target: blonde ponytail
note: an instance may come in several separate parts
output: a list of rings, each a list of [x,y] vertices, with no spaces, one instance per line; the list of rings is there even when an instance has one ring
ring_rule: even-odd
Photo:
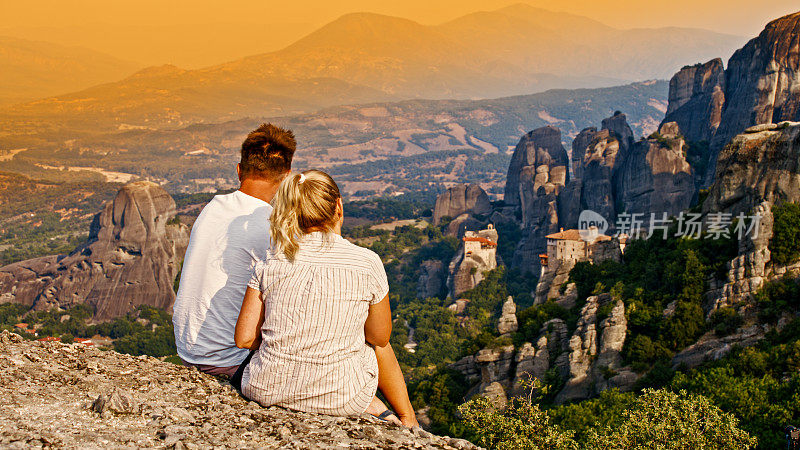
[[[309,170],[304,172],[290,175],[283,180],[278,189],[272,202],[273,210],[271,216],[270,234],[275,248],[281,251],[292,262],[299,248],[299,239],[312,231],[319,230],[330,232],[337,221],[337,201],[340,197],[338,186],[328,174],[317,170]]]

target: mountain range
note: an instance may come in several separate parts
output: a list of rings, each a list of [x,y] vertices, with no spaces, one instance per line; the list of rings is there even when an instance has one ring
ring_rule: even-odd
[[[196,70],[186,70],[173,66],[150,67],[122,80],[95,86],[86,90],[19,105],[0,113],[0,117],[12,121],[46,118],[74,126],[89,119],[95,127],[146,126],[152,128],[182,126],[190,123],[229,120],[246,116],[275,116],[308,112],[335,105],[416,98],[461,99],[486,98],[540,92],[553,88],[597,87],[617,85],[634,80],[666,78],[685,63],[731,53],[745,41],[740,37],[687,28],[636,29],[620,30],[584,17],[547,11],[520,4],[493,11],[473,13],[440,25],[428,26],[406,19],[369,13],[346,14],[283,49]]]
[[[195,124],[175,129],[136,129],[90,133],[74,129],[53,131],[33,130],[31,135],[23,136],[24,128],[14,136],[0,136],[0,147],[21,149],[0,163],[0,170],[21,173],[36,178],[51,178],[56,167],[92,168],[121,173],[165,183],[171,192],[192,192],[226,186],[235,181],[234,167],[242,141],[247,133],[266,120],[293,130],[298,138],[299,149],[295,158],[295,167],[331,169],[346,192],[405,188],[413,191],[432,182],[479,181],[487,188],[499,187],[508,166],[509,150],[527,130],[553,124],[562,128],[566,143],[584,127],[597,123],[618,109],[626,112],[637,136],[648,135],[655,130],[667,107],[667,82],[651,81],[606,88],[549,91],[535,94],[483,100],[411,100],[330,107],[310,114],[266,118],[247,118],[212,124]],[[81,126],[92,127],[91,121]]]
[[[113,56],[85,48],[51,43],[0,36],[0,105],[21,102],[87,88],[96,84],[124,77],[141,68],[139,64],[117,58]]]

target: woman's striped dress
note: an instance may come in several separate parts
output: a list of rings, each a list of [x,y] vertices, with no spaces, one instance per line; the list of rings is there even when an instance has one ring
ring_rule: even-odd
[[[265,262],[257,265],[249,286],[260,291],[265,311],[261,345],[243,374],[242,391],[245,396],[266,406],[277,405],[297,410],[342,416],[363,413],[377,390],[377,364],[375,352],[365,341],[364,326],[370,305],[382,301],[388,292],[387,278],[380,258],[373,251],[354,245],[336,234],[315,232],[302,237],[294,262],[289,262],[281,252],[272,252]]]

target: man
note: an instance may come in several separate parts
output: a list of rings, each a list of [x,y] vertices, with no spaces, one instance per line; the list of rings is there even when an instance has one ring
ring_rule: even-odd
[[[269,124],[264,124],[247,136],[241,148],[241,162],[236,166],[241,188],[233,193],[215,196],[204,208],[193,226],[182,270],[179,289],[173,309],[173,323],[178,354],[184,363],[214,375],[224,374],[232,376],[248,354],[248,350],[236,347],[233,333],[247,286],[256,262],[265,259],[269,245],[269,219],[273,208],[269,204],[283,179],[289,174],[296,145],[292,132]]]

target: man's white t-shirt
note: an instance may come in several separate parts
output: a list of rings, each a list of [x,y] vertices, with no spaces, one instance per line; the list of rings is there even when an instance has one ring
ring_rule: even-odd
[[[246,289],[257,262],[265,260],[270,246],[269,223],[272,208],[268,203],[237,190],[229,194],[216,196],[205,206],[192,228],[190,239],[183,265],[179,288],[173,310],[173,320],[178,356],[188,363],[224,367],[239,365],[248,354],[249,350],[237,348],[234,341],[234,331]]]

